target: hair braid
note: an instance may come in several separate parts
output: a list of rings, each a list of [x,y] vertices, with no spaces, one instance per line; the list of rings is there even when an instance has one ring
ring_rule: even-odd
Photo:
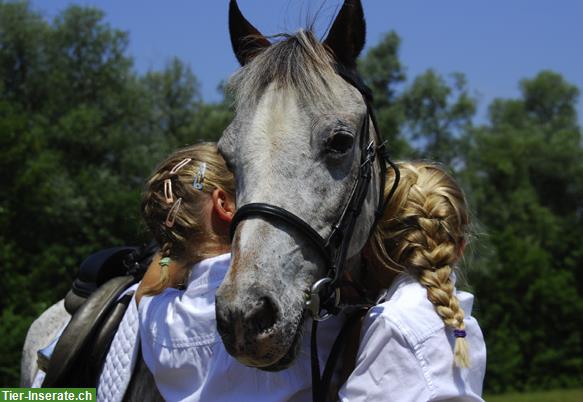
[[[213,232],[204,216],[206,205],[214,189],[223,189],[229,196],[234,197],[234,178],[219,153],[214,143],[201,143],[177,150],[160,163],[146,183],[142,201],[142,215],[146,224],[161,248],[160,273],[159,281],[147,290],[144,294],[157,294],[167,288],[170,281],[168,265],[169,259],[180,261],[186,265],[191,265],[213,255],[207,244],[221,243],[229,245],[229,237],[222,237]],[[199,184],[196,177],[202,173],[202,180]],[[194,187],[197,183],[201,188]]]
[[[469,367],[469,355],[465,335],[464,312],[459,303],[452,278],[453,268],[465,241],[465,232],[469,222],[465,200],[463,193],[455,181],[441,167],[428,163],[420,162],[415,164],[399,163],[402,182],[383,218],[374,235],[372,249],[376,259],[387,261],[384,266],[394,270],[406,271],[416,277],[427,290],[427,296],[446,326],[452,328],[456,337],[454,352],[454,363],[460,367]],[[389,186],[392,181],[387,180]]]
[[[448,265],[433,270],[429,269],[420,272],[419,279],[422,285],[427,288],[428,299],[435,305],[437,314],[441,317],[446,326],[459,330],[465,330],[464,317],[464,313],[454,292],[454,286],[451,280],[452,268]],[[454,357],[456,365],[460,367],[469,367],[469,355],[465,338],[460,337],[456,337],[454,349]]]

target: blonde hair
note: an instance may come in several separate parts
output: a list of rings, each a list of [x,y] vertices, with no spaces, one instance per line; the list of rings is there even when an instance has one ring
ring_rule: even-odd
[[[186,263],[191,264],[213,256],[212,248],[205,246],[211,244],[229,244],[228,236],[219,236],[212,231],[203,215],[211,193],[216,189],[223,189],[229,196],[234,197],[235,191],[234,177],[225,164],[214,143],[202,143],[177,150],[160,163],[146,183],[142,201],[142,217],[161,249],[161,256]],[[146,290],[145,294],[155,295],[167,288],[169,283],[168,265],[162,262],[160,278],[158,282]],[[198,183],[198,190],[193,186]]]
[[[374,261],[373,268],[381,271],[385,269],[400,272],[405,271],[416,278],[427,290],[427,296],[446,326],[452,328],[455,335],[454,360],[457,367],[469,367],[469,355],[464,332],[457,332],[465,329],[464,312],[459,303],[452,280],[454,265],[461,255],[464,247],[469,226],[469,218],[467,205],[463,192],[454,179],[439,165],[422,161],[410,163],[398,163],[401,176],[396,192],[390,201],[371,238],[371,250]],[[387,174],[387,187],[384,192],[389,191],[394,179],[394,172],[390,169]]]

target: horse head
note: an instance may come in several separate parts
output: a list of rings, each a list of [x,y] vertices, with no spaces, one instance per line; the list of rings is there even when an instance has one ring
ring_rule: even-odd
[[[340,258],[351,266],[359,266],[360,253],[373,226],[382,186],[383,170],[369,160],[368,186],[357,188],[356,184],[363,175],[363,158],[378,141],[373,126],[368,124],[371,116],[356,73],[356,60],[364,45],[365,23],[360,1],[346,0],[334,22],[325,41],[320,43],[310,31],[300,31],[272,43],[244,18],[234,0],[230,4],[229,26],[234,52],[242,67],[229,81],[236,98],[236,116],[219,141],[219,150],[235,173],[239,217],[233,235],[231,266],[216,296],[216,305],[218,329],[228,352],[244,364],[268,370],[282,369],[291,364],[297,353],[307,298],[314,283],[326,275],[330,269],[328,250],[345,240],[346,246]],[[353,224],[345,228],[348,233],[337,233],[336,228],[343,217],[354,209],[354,192],[362,192]]]

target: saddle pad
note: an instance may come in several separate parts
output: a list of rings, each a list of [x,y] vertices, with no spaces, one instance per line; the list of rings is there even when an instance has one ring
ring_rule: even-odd
[[[99,378],[97,392],[97,400],[107,402],[117,402],[122,401],[125,393],[130,382],[133,370],[135,366],[139,350],[139,319],[137,306],[134,298],[132,298],[116,333],[114,337]],[[137,284],[127,289],[126,294],[130,291],[135,291]]]

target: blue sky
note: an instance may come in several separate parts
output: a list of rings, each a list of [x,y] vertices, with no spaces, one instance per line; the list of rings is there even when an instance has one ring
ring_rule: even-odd
[[[478,97],[480,106],[478,120],[483,121],[488,103],[495,97],[515,97],[519,95],[518,84],[520,79],[534,76],[539,70],[550,69],[560,73],[571,83],[583,89],[583,2],[578,0],[363,0],[368,29],[367,47],[375,45],[385,32],[394,30],[402,37],[401,58],[410,80],[430,67],[443,74],[459,71],[466,74],[470,88]],[[112,26],[130,32],[129,54],[134,56],[136,70],[160,69],[171,57],[176,56],[188,63],[200,81],[203,97],[209,101],[218,100],[217,84],[235,71],[238,65],[232,54],[227,29],[227,0],[157,0],[33,0],[33,5],[50,19],[69,4],[93,5],[105,11],[107,20]],[[305,24],[307,13],[314,12],[323,1],[319,0],[239,0],[240,7],[248,19],[265,34],[296,30]],[[317,25],[321,33],[339,5],[340,0],[326,0]],[[578,102],[579,121],[583,121],[583,102]]]

